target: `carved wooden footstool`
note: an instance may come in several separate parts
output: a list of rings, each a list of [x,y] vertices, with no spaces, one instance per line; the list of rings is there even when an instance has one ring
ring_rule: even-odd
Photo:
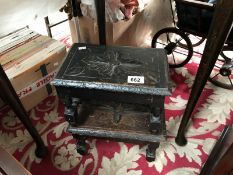
[[[64,102],[65,108],[65,112],[64,117],[69,123],[68,131],[77,139],[77,151],[81,154],[85,154],[87,151],[85,139],[89,137],[101,138],[119,140],[133,142],[141,142],[149,144],[147,150],[146,157],[149,162],[155,160],[155,151],[161,141],[165,141],[166,137],[166,131],[164,115],[164,97],[171,94],[168,81],[168,65],[165,51],[160,49],[124,47],[103,46],[79,43],[72,46],[66,59],[52,83],[56,88],[59,98]]]

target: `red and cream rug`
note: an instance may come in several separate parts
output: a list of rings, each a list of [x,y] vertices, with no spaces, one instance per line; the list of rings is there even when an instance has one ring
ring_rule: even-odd
[[[95,139],[88,140],[89,151],[86,156],[79,155],[76,151],[75,141],[69,133],[65,133],[68,125],[64,120],[63,116],[64,108],[63,104],[58,100],[57,96],[50,96],[30,111],[29,114],[35,126],[40,133],[49,150],[49,155],[44,159],[39,159],[34,155],[35,148],[35,144],[30,136],[20,121],[16,118],[14,113],[7,107],[0,109],[0,146],[4,148],[12,154],[34,175],[84,175],[155,175],[159,174],[166,175],[188,175],[199,174],[201,168],[205,162],[213,146],[225,125],[233,123],[233,92],[217,87],[208,82],[203,92],[195,109],[194,117],[190,123],[187,131],[188,143],[185,147],[178,146],[174,141],[181,118],[185,109],[195,75],[197,70],[197,66],[200,59],[197,54],[185,67],[170,70],[172,86],[172,96],[166,98],[165,103],[166,113],[166,124],[168,137],[167,142],[161,143],[156,152],[157,159],[153,162],[149,163],[145,160],[145,153],[146,145],[141,145]],[[70,37],[66,37],[61,41],[67,44],[70,40]]]

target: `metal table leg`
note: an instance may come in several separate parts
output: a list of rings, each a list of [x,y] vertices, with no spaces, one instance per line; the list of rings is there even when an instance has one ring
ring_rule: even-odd
[[[99,44],[102,45],[106,45],[106,34],[105,23],[106,25],[105,18],[105,0],[95,0],[96,9],[97,13],[97,20],[98,24],[99,36]]]

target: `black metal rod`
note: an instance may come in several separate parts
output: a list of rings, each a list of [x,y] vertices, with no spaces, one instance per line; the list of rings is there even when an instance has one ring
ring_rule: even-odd
[[[64,19],[64,20],[58,22],[51,25],[50,24],[50,28],[51,28],[60,24],[64,22],[68,21],[68,19]]]
[[[102,45],[106,45],[106,30],[105,25],[106,27],[105,16],[105,0],[95,0],[96,10],[97,15],[97,19],[99,34],[99,44]]]
[[[72,9],[72,13],[73,17],[77,17],[78,15],[78,7],[77,0],[71,0]]]

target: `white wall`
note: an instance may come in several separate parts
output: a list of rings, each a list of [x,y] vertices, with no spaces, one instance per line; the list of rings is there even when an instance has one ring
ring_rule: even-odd
[[[65,0],[0,0],[0,36],[1,36],[8,33],[23,27],[30,24],[37,22],[41,23],[41,22],[45,16],[51,15],[58,11],[62,6],[64,6],[67,1]]]

